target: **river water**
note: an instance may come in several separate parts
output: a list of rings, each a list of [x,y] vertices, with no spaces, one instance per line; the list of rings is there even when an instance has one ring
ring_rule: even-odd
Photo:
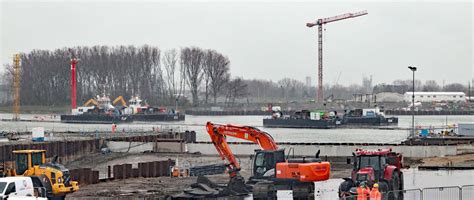
[[[117,129],[126,132],[129,130],[143,130],[147,131],[156,128],[170,128],[182,130],[193,130],[197,132],[197,141],[209,141],[209,137],[205,130],[205,123],[208,121],[225,124],[228,123],[241,125],[254,126],[266,131],[272,135],[277,142],[319,142],[323,143],[336,142],[373,143],[399,143],[407,137],[409,132],[408,130],[389,130],[367,129],[301,129],[279,128],[263,128],[262,119],[269,116],[199,116],[187,115],[185,121],[177,122],[154,122],[150,123],[142,122],[137,122],[126,124],[119,124]],[[59,115],[52,119],[50,115],[41,115],[25,114],[20,116],[23,119],[36,119],[43,118],[49,121],[53,120],[55,122],[14,122],[0,121],[0,131],[30,131],[34,127],[43,127],[48,131],[82,131],[86,132],[91,131],[111,131],[111,126],[107,124],[67,124],[59,122]],[[415,124],[422,126],[440,126],[448,124],[456,124],[462,122],[474,122],[474,116],[415,116]],[[399,116],[398,128],[409,128],[411,125],[411,116]],[[12,114],[0,113],[0,119],[12,119]],[[233,141],[233,139],[228,140]]]

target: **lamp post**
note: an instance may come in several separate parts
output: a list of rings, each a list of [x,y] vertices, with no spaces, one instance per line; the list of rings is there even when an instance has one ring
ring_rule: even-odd
[[[414,112],[415,102],[414,97],[415,99],[415,72],[417,69],[416,67],[408,66],[408,67],[413,73],[412,90],[412,105],[411,109],[412,119],[412,131],[410,137],[411,138],[413,138],[415,134],[414,116]]]

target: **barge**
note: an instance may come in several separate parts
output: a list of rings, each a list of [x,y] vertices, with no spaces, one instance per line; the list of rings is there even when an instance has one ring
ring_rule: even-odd
[[[382,126],[386,126],[397,125],[398,123],[398,118],[396,117],[385,117],[385,114],[378,108],[374,108],[372,109],[357,109],[348,111],[344,114],[342,124],[351,126],[354,125],[365,125]]]
[[[336,116],[331,116],[326,113],[322,112],[304,110],[295,112],[291,115],[283,115],[281,111],[274,111],[272,117],[273,118],[269,118],[263,119],[263,126],[270,128],[305,128],[324,129],[335,128],[341,124],[341,120]]]
[[[345,114],[340,114],[336,111],[331,112],[319,111],[314,111],[304,110],[295,112],[289,115],[285,115],[279,110],[273,110],[272,117],[263,119],[263,126],[271,128],[311,128],[318,129],[341,128],[348,128],[352,127],[361,128],[365,128],[375,126],[393,126],[398,124],[398,118],[394,117],[385,117],[383,112],[378,108],[371,109],[357,109],[343,112]]]
[[[61,122],[66,123],[91,123],[98,124],[127,123],[137,121],[151,122],[158,121],[181,121],[185,120],[185,115],[173,109],[161,108],[157,108],[142,104],[142,100],[138,97],[133,97],[129,100],[129,104],[128,106],[122,96],[117,97],[112,103],[108,96],[103,95],[89,100],[81,107],[72,110],[72,114],[60,115]],[[120,102],[122,104],[121,108],[114,105]]]

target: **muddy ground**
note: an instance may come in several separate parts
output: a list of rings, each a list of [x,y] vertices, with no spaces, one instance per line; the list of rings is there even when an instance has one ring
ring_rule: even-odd
[[[181,177],[177,178],[165,177],[159,177],[155,178],[134,178],[104,182],[98,184],[81,186],[79,191],[69,195],[66,199],[134,199],[138,198],[155,199],[162,199],[169,195],[181,192],[192,183],[196,182],[197,177]],[[222,164],[223,162],[220,157],[214,156],[207,156],[188,154],[138,153],[140,154],[122,153],[114,153],[107,155],[95,154],[75,160],[66,164],[69,169],[80,168],[90,168],[100,171],[100,177],[107,177],[107,166],[111,165],[129,163],[135,168],[137,167],[139,162],[159,161],[160,160],[177,159],[180,167],[188,167],[212,164]],[[408,167],[416,167],[420,165],[445,165],[450,162],[455,165],[474,165],[474,154],[466,155],[419,159],[406,159],[404,164]],[[331,162],[331,178],[340,178],[350,176],[351,166],[345,163]],[[238,157],[242,167],[241,175],[247,178],[251,176],[251,160],[249,156],[244,157]],[[228,180],[228,174],[221,174],[208,176],[213,181],[219,183],[226,183]]]

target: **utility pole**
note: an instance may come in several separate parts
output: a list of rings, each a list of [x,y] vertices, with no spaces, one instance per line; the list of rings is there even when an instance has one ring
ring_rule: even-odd
[[[412,105],[411,109],[412,119],[412,129],[411,133],[410,138],[413,138],[415,134],[414,116],[414,112],[415,102],[414,97],[415,99],[415,72],[417,69],[416,67],[408,66],[408,67],[413,73],[412,90]]]
[[[309,27],[318,26],[318,87],[316,100],[320,103],[323,102],[324,97],[323,94],[323,50],[322,52],[323,46],[323,40],[322,36],[323,32],[322,33],[323,28],[322,27],[323,25],[328,23],[346,19],[362,16],[368,14],[367,11],[361,11],[363,12],[349,13],[326,18],[321,18],[311,23],[307,23],[306,26]]]
[[[13,83],[14,89],[14,95],[13,118],[14,121],[18,121],[20,118],[20,54],[15,54],[14,57],[13,61],[14,61],[13,71],[14,75],[14,85]]]

